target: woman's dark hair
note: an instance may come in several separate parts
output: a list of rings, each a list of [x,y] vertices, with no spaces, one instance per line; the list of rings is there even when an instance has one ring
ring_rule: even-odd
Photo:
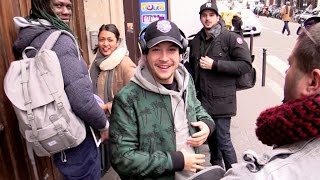
[[[99,32],[98,36],[99,38],[100,33],[105,30],[106,31],[108,31],[114,33],[117,40],[118,41],[120,37],[120,34],[118,28],[113,24],[104,24],[99,28]]]
[[[98,39],[99,37],[101,32],[104,31],[108,31],[113,33],[113,35],[114,33],[117,40],[118,41],[119,41],[120,35],[118,28],[113,24],[104,24],[99,28]],[[95,53],[96,53],[99,47],[98,46],[92,51]]]
[[[48,21],[55,27],[58,29],[64,30],[68,31],[72,33],[72,32],[69,26],[65,23],[58,17],[56,15],[53,11],[52,8],[52,1],[50,0],[32,0],[31,4],[31,8],[29,17],[26,19],[31,20],[33,20],[44,19]]]

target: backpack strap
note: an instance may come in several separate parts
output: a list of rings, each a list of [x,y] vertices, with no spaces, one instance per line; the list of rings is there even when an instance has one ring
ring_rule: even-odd
[[[29,158],[30,159],[33,170],[34,176],[35,176],[35,180],[39,180],[39,176],[37,170],[36,164],[33,151],[32,144],[30,142],[26,141],[27,151]]]
[[[25,104],[27,112],[27,118],[31,127],[32,133],[34,137],[37,137],[38,135],[37,127],[35,123],[35,117],[33,113],[31,105],[32,103],[29,93],[28,82],[29,84],[29,77],[27,73],[27,66],[25,61],[21,60],[20,59],[21,75],[21,82],[24,96]],[[42,145],[38,142],[40,141],[33,141],[34,145],[38,147],[42,147]],[[44,152],[45,153],[49,153],[43,148],[40,150]],[[32,163],[32,158],[29,152],[29,156]],[[28,144],[27,145],[28,147]]]
[[[204,56],[206,56],[211,47],[214,43],[216,43],[220,42],[221,49],[225,52],[229,54],[227,55],[231,58],[230,48],[229,47],[230,35],[228,33],[230,32],[223,32],[225,33],[220,33],[220,35],[219,35],[212,40],[206,49],[204,53]]]
[[[31,105],[32,101],[31,101],[28,88],[29,78],[28,74],[27,73],[27,66],[25,61],[21,60],[20,59],[21,75],[21,82],[23,90],[24,97],[26,109],[27,111],[27,117],[31,127],[32,132],[35,137],[39,135],[38,134],[37,127],[36,127],[34,114],[33,114]],[[33,171],[35,178],[35,180],[39,180],[39,178],[36,165],[34,156],[32,146],[30,142],[26,141],[27,150],[30,161],[32,165]],[[40,143],[38,141],[34,141],[36,142],[33,142],[35,146],[42,147]],[[27,56],[25,55],[27,54],[23,53],[25,57]],[[42,150],[47,153],[43,148]]]
[[[228,54],[228,56],[230,59],[231,61],[232,56],[230,50],[230,34],[228,33],[234,33],[232,32],[226,32],[222,33],[217,37],[220,38],[221,45],[221,49]]]
[[[60,36],[62,32],[60,31],[54,31],[54,32],[50,34],[40,49],[40,51],[44,49],[52,49],[52,48],[56,42],[57,40]]]
[[[63,30],[57,30],[50,34],[40,49],[40,51],[44,49],[52,49],[52,48],[60,36],[61,34],[65,34],[71,37],[74,42],[75,43],[78,56],[79,61],[81,59],[81,55],[79,50],[79,46],[77,41],[74,36],[74,34],[73,36],[70,32]]]
[[[26,54],[26,51],[29,50],[35,50],[37,54],[38,50],[37,49],[31,46],[26,47],[23,51],[22,54],[23,59],[27,59],[28,58]]]
[[[33,115],[31,104],[32,102],[29,94],[28,85],[29,81],[29,77],[27,73],[27,66],[25,61],[21,60],[20,59],[21,74],[21,78],[22,78],[21,82],[23,90],[24,97],[26,109],[27,111],[27,117],[29,122],[31,126],[32,131],[34,136],[38,136],[37,127],[36,128],[34,113]]]

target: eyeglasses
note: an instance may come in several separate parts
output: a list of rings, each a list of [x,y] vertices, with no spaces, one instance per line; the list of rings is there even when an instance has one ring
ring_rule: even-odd
[[[306,20],[302,23],[301,24],[299,28],[297,30],[297,35],[303,34],[302,33],[303,31],[304,33],[303,28],[307,29],[311,27],[311,26],[320,22],[320,17],[316,16],[312,17],[311,17]]]
[[[317,42],[308,31],[305,27],[301,27],[301,29],[300,27],[301,31],[305,33],[309,39],[313,42],[316,47],[316,49],[318,52],[319,54],[320,52],[320,46],[318,42],[317,44]]]
[[[319,49],[320,47],[319,43],[317,43],[317,42],[313,37],[308,31],[309,28],[314,25],[320,22],[320,17],[314,16],[315,17],[311,17],[304,21],[300,26],[297,31],[297,35],[302,35],[300,34],[305,33],[310,40],[315,44],[318,52],[320,51]]]
[[[305,27],[300,28],[302,29],[302,30],[314,44],[318,47],[319,47],[319,45],[316,41],[308,31]]]

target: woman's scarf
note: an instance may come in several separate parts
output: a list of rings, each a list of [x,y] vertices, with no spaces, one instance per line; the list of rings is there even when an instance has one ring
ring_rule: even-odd
[[[270,146],[273,145],[280,146],[295,143],[303,140],[307,140],[319,135],[320,135],[320,94],[310,96],[288,102],[282,104],[273,108],[268,109],[261,113],[257,120],[256,126],[257,124],[256,134],[258,138],[261,142]]]

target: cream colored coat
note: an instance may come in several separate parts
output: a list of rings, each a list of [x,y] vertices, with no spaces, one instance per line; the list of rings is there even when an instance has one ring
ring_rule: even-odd
[[[124,57],[121,61],[115,68],[113,76],[112,85],[112,93],[111,91],[112,97],[119,92],[122,88],[124,86],[128,83],[133,76],[134,75],[136,66],[128,56],[124,56]],[[106,71],[101,71],[99,75],[98,82],[98,95],[101,97],[103,97],[105,91],[103,87],[105,86],[105,80],[107,77],[108,76]]]
[[[112,88],[111,90],[112,98],[127,84],[134,75],[136,67],[135,63],[128,56],[128,52],[126,47],[123,41],[119,47],[108,57],[100,64],[99,69],[100,67],[100,72],[97,81],[97,92],[94,92],[102,99],[104,99],[106,90],[105,89],[106,78],[108,80],[109,70],[115,69],[114,70],[111,86]],[[111,113],[112,103],[112,101],[108,101],[104,106],[101,107],[107,112]],[[90,67],[91,69],[92,64],[96,62],[94,60]]]

